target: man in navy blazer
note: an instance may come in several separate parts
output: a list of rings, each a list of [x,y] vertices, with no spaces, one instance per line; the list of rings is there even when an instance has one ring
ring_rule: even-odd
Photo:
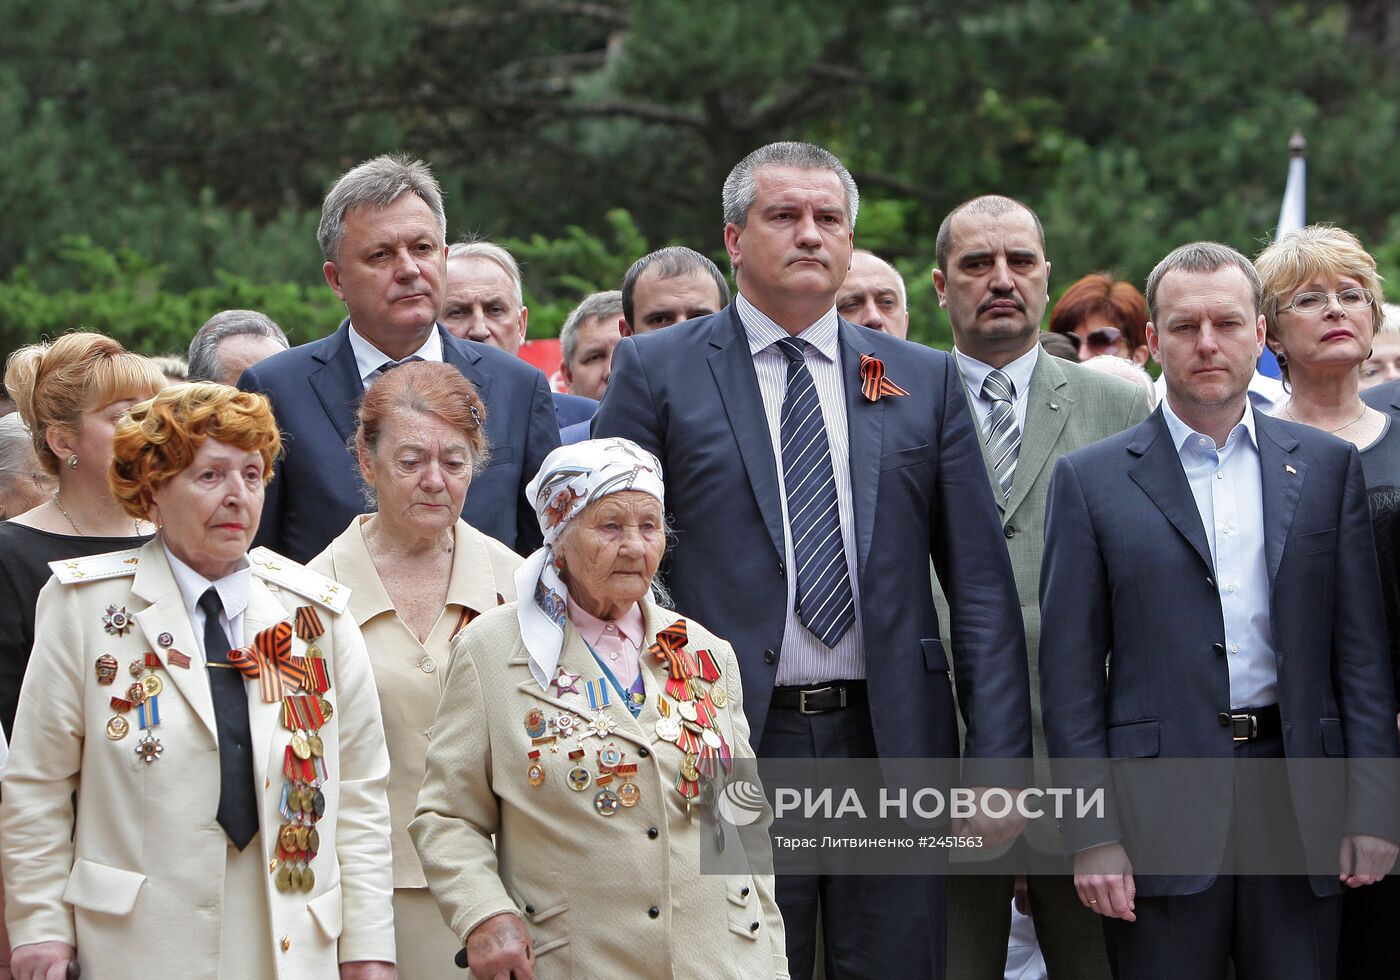
[[[1162,366],[1168,398],[1145,423],[1061,458],[1052,479],[1042,574],[1041,703],[1051,760],[1395,758],[1400,751],[1376,561],[1360,460],[1355,448],[1315,429],[1262,415],[1249,405],[1247,389],[1265,333],[1258,277],[1248,259],[1224,245],[1199,243],[1178,248],[1157,266],[1147,283],[1149,349]],[[1063,832],[1074,859],[1076,889],[1086,906],[1104,915],[1109,952],[1118,977],[1223,978],[1232,958],[1238,977],[1329,977],[1335,975],[1341,890],[1381,879],[1397,855],[1392,828],[1400,802],[1393,779],[1368,785],[1347,772],[1336,840],[1317,853],[1304,830],[1317,802],[1301,782],[1270,795],[1239,790],[1246,767],[1200,771],[1222,806],[1195,815],[1189,843],[1212,870],[1133,876],[1133,849],[1161,842],[1160,813],[1114,784],[1103,820],[1064,819]],[[1281,825],[1316,869],[1319,856],[1341,873],[1325,875],[1236,875],[1237,858],[1261,836],[1265,823]],[[1270,820],[1246,820],[1263,806]]]
[[[268,395],[284,437],[284,454],[267,489],[257,542],[302,563],[310,560],[366,508],[356,462],[347,447],[356,429],[356,414],[365,390],[382,372],[408,360],[438,360],[455,365],[477,388],[487,410],[486,428],[492,454],[488,467],[473,478],[462,514],[468,523],[519,551],[528,552],[542,543],[537,521],[522,492],[548,452],[559,445],[556,419],[543,373],[521,360],[487,345],[455,338],[437,323],[445,278],[445,219],[438,186],[426,163],[383,155],[352,169],[335,184],[324,203],[318,237],[326,258],[324,272],[328,283],[350,312],[335,334],[268,358],[244,372],[238,387]]]
[[[959,700],[968,710],[967,756],[975,759],[1026,760],[1031,751],[1026,651],[1013,576],[974,425],[951,357],[841,320],[835,314],[834,298],[849,266],[858,201],[855,183],[837,158],[810,144],[778,143],[759,149],[737,165],[724,185],[725,237],[740,294],[730,307],[675,328],[623,339],[615,350],[611,381],[594,422],[595,435],[630,437],[662,460],[667,476],[667,506],[678,537],[665,578],[679,609],[726,637],[737,651],[752,744],[766,758],[957,757],[959,745],[948,666],[931,595],[930,558],[949,589]],[[791,977],[812,975],[818,898],[830,977],[942,977],[944,939],[942,878],[778,877],[777,898],[784,915]],[[988,840],[1012,838],[1023,826],[1014,820],[975,825]],[[795,526],[831,542],[818,569]],[[799,403],[816,427],[788,429]],[[817,447],[812,456],[789,453],[796,443]],[[801,524],[810,507],[825,524]],[[1029,780],[1029,765],[1009,767]]]

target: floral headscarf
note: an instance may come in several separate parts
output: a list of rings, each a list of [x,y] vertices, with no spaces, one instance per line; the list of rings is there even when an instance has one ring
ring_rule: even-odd
[[[665,504],[661,464],[654,456],[626,438],[594,439],[560,447],[549,454],[525,492],[534,506],[544,537],[544,546],[530,555],[514,574],[519,598],[517,612],[522,638],[529,654],[531,673],[542,688],[549,688],[562,650],[568,591],[556,567],[554,547],[567,525],[591,503],[609,494],[630,490],[646,492]]]

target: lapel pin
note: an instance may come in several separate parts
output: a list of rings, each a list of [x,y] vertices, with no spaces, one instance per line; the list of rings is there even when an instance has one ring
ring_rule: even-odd
[[[1286,472],[1292,475],[1296,475],[1297,471],[1291,464],[1285,464],[1284,468]]]
[[[1048,406],[1052,411],[1058,411],[1059,407],[1058,403],[1050,402]]]
[[[109,634],[121,637],[132,628],[131,620],[126,608],[113,605],[107,607],[103,619],[104,630]]]
[[[577,687],[577,683],[580,678],[579,675],[569,673],[564,667],[560,667],[553,682],[557,689],[558,695],[562,697],[565,693],[578,693]]]
[[[167,632],[161,632],[157,639],[157,644],[163,648],[170,647],[173,643],[173,637],[171,633]]]

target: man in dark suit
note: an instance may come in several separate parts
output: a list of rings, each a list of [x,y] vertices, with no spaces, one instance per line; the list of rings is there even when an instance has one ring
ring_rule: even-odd
[[[948,662],[931,596],[930,557],[949,590],[960,701],[968,707],[966,752],[975,786],[979,760],[1025,760],[1031,747],[1024,641],[1013,576],[982,461],[979,440],[951,357],[839,320],[833,302],[849,266],[858,198],[854,180],[836,157],[809,144],[779,143],[760,148],[735,166],[724,187],[725,239],[740,294],[730,307],[677,328],[623,339],[615,351],[612,379],[595,421],[596,435],[629,437],[660,457],[668,475],[667,503],[678,537],[666,578],[679,608],[728,638],[738,654],[752,741],[761,756],[773,758],[957,757],[958,746]],[[944,890],[942,878],[783,877],[777,881],[793,978],[812,976],[819,906],[829,977],[942,977]],[[981,817],[966,832],[994,841],[1014,838],[1024,821]],[[1017,763],[1017,779],[1029,779],[1028,765]]]
[[[1361,392],[1361,399],[1370,407],[1395,415],[1400,414],[1400,380],[1395,380],[1374,386]]]
[[[943,220],[937,240],[933,278],[941,306],[948,311],[956,345],[954,357],[983,438],[984,461],[998,507],[1020,595],[1029,657],[1038,780],[1048,786],[1035,664],[1040,634],[1038,595],[1047,493],[1054,464],[1064,454],[1142,422],[1149,412],[1142,390],[1131,383],[1061,361],[1040,349],[1039,328],[1048,300],[1049,272],[1041,224],[1033,211],[1014,199],[990,194],[962,203]],[[1109,972],[1098,918],[1081,906],[1069,876],[1045,872],[1062,861],[1063,845],[1052,820],[1037,820],[1018,844],[1024,894],[1051,980],[1107,980]],[[961,980],[999,980],[1005,973],[1012,893],[1017,884],[1011,873],[969,874],[982,854],[972,850],[969,865],[949,881],[949,973]]]
[[[453,337],[435,321],[442,305],[445,276],[445,219],[438,186],[426,163],[383,155],[352,169],[337,182],[325,200],[318,234],[327,282],[350,312],[335,334],[270,357],[245,371],[238,386],[268,395],[284,437],[285,454],[268,486],[257,542],[302,563],[313,558],[365,508],[356,464],[346,445],[356,429],[356,411],[366,389],[382,372],[410,359],[452,363],[476,386],[487,409],[486,428],[493,455],[487,468],[473,479],[462,514],[471,525],[524,553],[542,543],[537,521],[522,492],[548,452],[559,445],[558,428],[543,374],[527,363],[486,345]]]
[[[1142,758],[1228,760],[1352,758],[1393,759],[1400,750],[1370,523],[1359,456],[1354,448],[1310,427],[1268,417],[1251,408],[1246,393],[1265,334],[1255,267],[1235,250],[1212,242],[1177,248],[1154,269],[1147,284],[1149,350],[1162,366],[1168,397],[1147,422],[1061,458],[1052,477],[1042,578],[1041,688],[1045,729],[1051,759]],[[1302,783],[1253,794],[1237,789],[1253,765],[1200,770],[1220,805],[1196,815],[1189,845],[1213,872],[1133,875],[1133,851],[1161,841],[1158,812],[1124,791],[1109,789],[1105,819],[1063,821],[1081,901],[1104,916],[1109,953],[1118,977],[1223,978],[1231,959],[1240,978],[1331,977],[1335,971],[1341,888],[1379,881],[1395,861],[1392,825],[1399,801],[1393,783],[1365,784],[1348,772],[1339,826],[1341,875],[1234,874],[1265,826],[1281,826],[1310,863],[1337,855],[1336,842],[1312,851],[1304,820],[1318,803]]]

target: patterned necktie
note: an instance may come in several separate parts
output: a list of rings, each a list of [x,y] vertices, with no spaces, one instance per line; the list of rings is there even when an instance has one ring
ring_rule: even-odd
[[[390,371],[396,368],[410,363],[423,361],[422,357],[415,354],[406,358],[401,361],[389,360],[383,363],[368,380],[370,384]]]
[[[982,389],[982,397],[990,402],[992,407],[984,423],[984,436],[1003,497],[1008,498],[1014,477],[1021,435],[1017,421],[1013,402],[1015,390],[1011,379],[1002,370],[994,369],[986,376]]]
[[[220,794],[217,812],[217,820],[234,846],[241,852],[258,831],[258,815],[255,797],[251,739],[246,690],[242,674],[229,664],[228,656],[231,646],[219,621],[223,608],[217,592],[212,586],[199,598],[198,605],[205,615],[204,644],[218,737],[220,769]]]
[[[805,360],[806,341],[789,337],[775,343],[788,360],[787,385],[781,411],[781,448],[788,519],[797,573],[796,610],[805,627],[828,647],[833,647],[855,622],[855,610],[839,518],[835,480],[827,435],[816,388]]]

